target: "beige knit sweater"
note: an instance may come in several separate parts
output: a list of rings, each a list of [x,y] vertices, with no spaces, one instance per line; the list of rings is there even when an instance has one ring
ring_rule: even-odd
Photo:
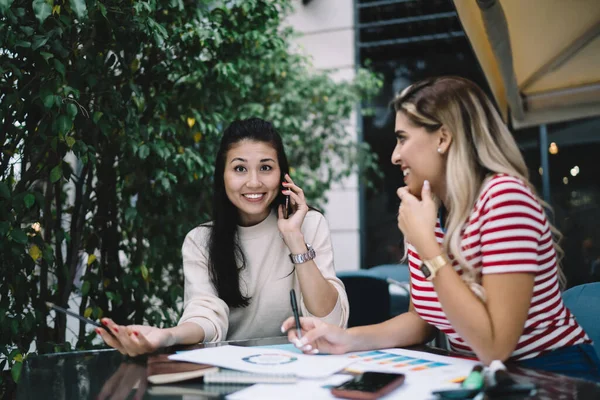
[[[280,236],[277,226],[277,215],[273,212],[261,223],[251,227],[238,227],[239,240],[246,259],[247,266],[241,273],[241,289],[243,294],[251,297],[250,305],[244,308],[230,308],[218,297],[209,277],[208,268],[208,250],[207,245],[210,227],[200,226],[189,232],[185,239],[182,249],[185,280],[184,295],[184,311],[179,323],[192,322],[197,324],[205,330],[205,342],[279,336],[282,322],[292,314],[289,298],[289,290],[294,287],[301,304],[301,315],[311,316],[304,303],[296,273],[291,274],[294,266],[289,258],[289,250]],[[349,310],[348,301],[343,284],[335,275],[333,252],[328,224],[323,215],[315,211],[309,211],[303,223],[302,230],[306,242],[311,244],[316,252],[315,262],[325,279],[332,283],[338,292],[338,298],[335,306],[330,314],[320,319],[345,328],[348,320]]]

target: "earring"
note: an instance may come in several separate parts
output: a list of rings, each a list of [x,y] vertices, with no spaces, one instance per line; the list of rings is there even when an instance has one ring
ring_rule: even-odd
[[[437,151],[439,154],[443,154],[443,152],[441,148],[439,147],[438,146]]]

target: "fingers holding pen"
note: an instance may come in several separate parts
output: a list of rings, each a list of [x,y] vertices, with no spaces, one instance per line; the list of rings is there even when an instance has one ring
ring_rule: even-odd
[[[315,324],[313,318],[309,317],[300,317],[300,321],[302,334],[302,338],[298,337],[295,321],[293,317],[289,317],[282,325],[282,332],[287,332],[288,340],[305,353],[308,354],[316,354],[320,353],[310,336],[307,341],[306,335],[315,330]]]

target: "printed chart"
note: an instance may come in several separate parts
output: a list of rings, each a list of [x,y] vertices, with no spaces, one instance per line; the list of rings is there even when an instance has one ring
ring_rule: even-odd
[[[457,358],[453,358],[422,352],[400,349],[385,349],[372,351],[353,353],[346,356],[354,362],[345,369],[352,372],[379,371],[377,372],[402,373],[413,379],[427,379],[432,378],[442,383],[453,384],[462,381],[477,362],[470,360]]]
[[[396,354],[386,351],[377,350],[364,353],[350,355],[349,358],[356,360],[356,362],[364,366],[366,363],[369,367],[382,368],[386,370],[403,369],[411,371],[420,371],[435,368],[450,366],[451,364],[444,362],[436,361],[429,359]],[[350,368],[353,368],[357,365],[353,364]]]

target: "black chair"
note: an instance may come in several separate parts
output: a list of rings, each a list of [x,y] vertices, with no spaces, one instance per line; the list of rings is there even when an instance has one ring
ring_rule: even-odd
[[[372,274],[367,270],[360,270],[356,271],[341,271],[336,274],[344,283],[348,297],[350,309],[348,327],[359,326],[380,323],[390,318],[390,303],[389,284],[386,279],[380,277]]]
[[[368,270],[369,273],[386,279],[390,285],[389,289],[390,293],[391,309],[391,313],[390,317],[396,316],[408,311],[410,294],[410,284],[409,286],[410,275],[408,265],[404,264],[386,264],[372,267]]]

